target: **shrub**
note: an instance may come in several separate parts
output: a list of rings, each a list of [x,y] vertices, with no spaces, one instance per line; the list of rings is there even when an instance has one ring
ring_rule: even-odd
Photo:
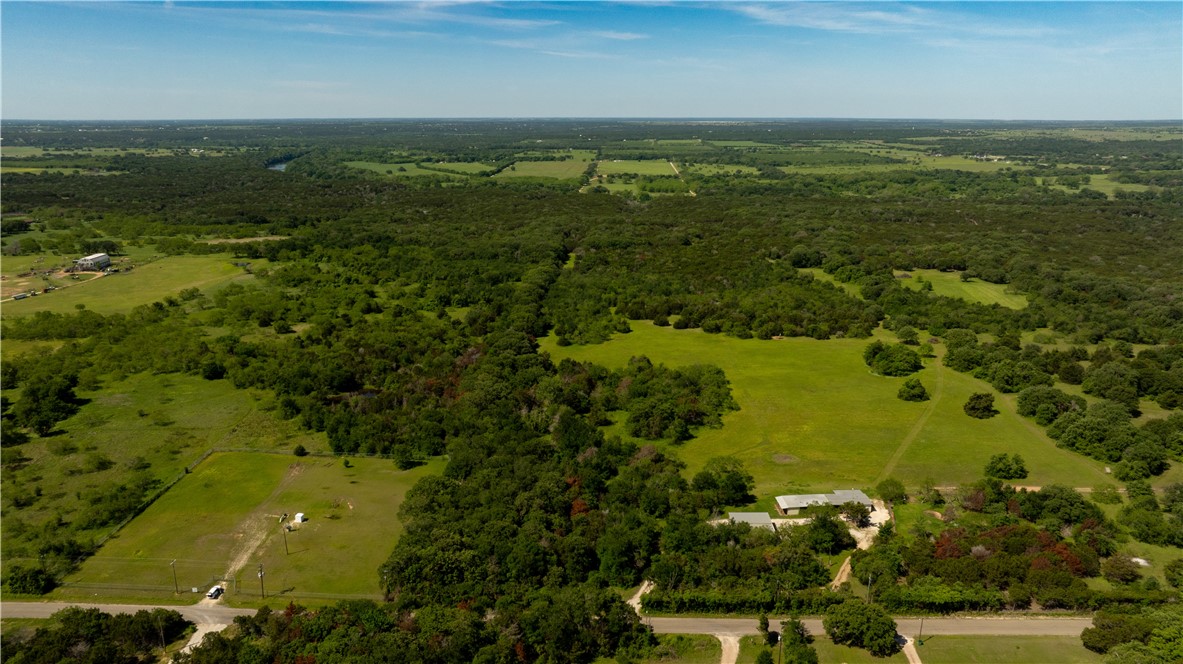
[[[926,389],[918,378],[909,378],[901,387],[896,396],[902,400],[914,402],[927,401],[930,397]]]
[[[293,450],[293,454],[298,457],[308,456],[308,452],[302,444],[298,444]]]
[[[980,419],[987,419],[999,413],[994,407],[994,396],[990,393],[976,393],[971,395],[963,407],[966,414],[972,417]]]
[[[898,480],[890,477],[876,485],[876,490],[880,498],[888,502],[900,504],[907,502],[907,495],[904,485]]]
[[[1026,478],[1028,474],[1024,461],[1020,455],[1016,454],[1009,456],[1005,454],[998,454],[991,457],[985,468],[985,473],[987,477],[992,477],[1002,479],[1019,479]]]

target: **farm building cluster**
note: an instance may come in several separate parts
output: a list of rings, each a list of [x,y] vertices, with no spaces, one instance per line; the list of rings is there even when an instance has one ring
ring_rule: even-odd
[[[836,490],[828,494],[809,494],[776,496],[777,513],[782,516],[797,516],[805,509],[816,506],[829,506],[840,507],[849,502],[862,504],[873,514],[876,510],[874,503],[862,490]],[[733,523],[746,523],[754,527],[776,530],[776,523],[767,512],[728,512],[728,520]],[[789,522],[781,521],[782,525]]]

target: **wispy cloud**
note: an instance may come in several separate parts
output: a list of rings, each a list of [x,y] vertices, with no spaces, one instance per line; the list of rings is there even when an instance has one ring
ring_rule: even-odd
[[[561,47],[565,43],[570,47],[570,40],[552,39],[505,39],[501,40],[490,40],[484,43],[505,48],[528,50],[544,55],[573,59],[613,59],[620,57],[602,51],[576,50]]]
[[[621,41],[629,41],[649,38],[649,35],[629,32],[607,31],[594,31],[588,34],[594,37],[605,39]]]
[[[736,4],[730,8],[757,21],[770,25],[859,34],[912,35],[957,34],[987,37],[1022,38],[1038,38],[1050,36],[1059,32],[1056,28],[1029,24],[1019,25],[991,21],[977,15],[947,10],[937,4],[922,6],[894,3],[861,4],[829,2],[793,2],[773,5],[759,4]]]

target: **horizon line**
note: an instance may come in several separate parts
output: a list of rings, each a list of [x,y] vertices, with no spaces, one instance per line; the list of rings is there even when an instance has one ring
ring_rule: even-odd
[[[1183,124],[1183,118],[1091,118],[1087,119],[985,118],[895,117],[819,116],[390,116],[323,116],[319,117],[278,117],[158,118],[70,118],[66,119],[0,118],[0,124],[105,123],[156,123],[249,122],[253,123],[274,122],[391,122],[446,121],[468,122],[517,121],[553,122],[562,121],[696,122],[704,123],[743,122],[853,121],[860,122],[932,122],[1067,123],[1144,123]]]

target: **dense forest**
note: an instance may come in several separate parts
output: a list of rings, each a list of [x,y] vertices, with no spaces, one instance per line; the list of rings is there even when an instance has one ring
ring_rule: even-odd
[[[252,280],[207,291],[193,286],[118,314],[88,309],[28,315],[5,303],[3,340],[50,342],[51,351],[5,355],[2,369],[5,584],[10,593],[47,593],[95,552],[98,538],[159,495],[160,481],[145,467],[108,470],[101,449],[77,455],[79,473],[108,478],[75,496],[58,496],[23,449],[87,405],[78,395],[135,374],[186,374],[274,394],[277,416],[324,435],[335,455],[385,455],[401,469],[446,454],[446,471],[419,481],[398,510],[406,528],[373,578],[387,601],[263,613],[181,659],[190,661],[347,661],[351,652],[401,651],[404,661],[580,661],[643,658],[655,642],[615,589],[656,581],[645,607],[666,612],[837,612],[853,591],[832,592],[821,557],[853,548],[841,514],[821,512],[809,526],[774,532],[705,522],[759,498],[741,460],[723,456],[691,475],[678,451],[739,407],[726,374],[705,357],[695,366],[669,367],[640,356],[617,368],[550,358],[537,340],[552,335],[560,346],[601,343],[648,323],[740,338],[867,339],[870,370],[900,377],[933,360],[1017,398],[1018,410],[1065,449],[1107,463],[1126,488],[1126,504],[1114,515],[1072,488],[1016,489],[995,478],[914,498],[947,512],[942,528],[884,532],[851,562],[867,598],[893,612],[1097,609],[1138,616],[1177,601],[1180,582],[1153,584],[1121,562],[1120,541],[1183,548],[1183,489],[1159,479],[1183,459],[1182,138],[1087,140],[1054,133],[1058,126],[808,122],[715,124],[568,122],[508,122],[99,125],[5,124],[3,255],[65,257],[149,247],[160,255],[217,255],[244,265],[263,260]],[[1007,288],[1026,297],[1023,309],[980,303],[906,286],[901,271],[936,270]],[[630,190],[595,187],[596,165],[608,159],[681,163],[678,176],[635,175]],[[1008,155],[1008,166],[986,171],[915,165],[945,155]],[[577,150],[589,153],[582,176],[507,176],[512,165],[562,166]],[[1135,641],[1147,648],[1158,623],[1153,616],[1098,651]],[[1087,183],[1101,177],[1127,186],[1105,194]],[[1114,587],[1097,591],[1087,580],[1104,577]]]

